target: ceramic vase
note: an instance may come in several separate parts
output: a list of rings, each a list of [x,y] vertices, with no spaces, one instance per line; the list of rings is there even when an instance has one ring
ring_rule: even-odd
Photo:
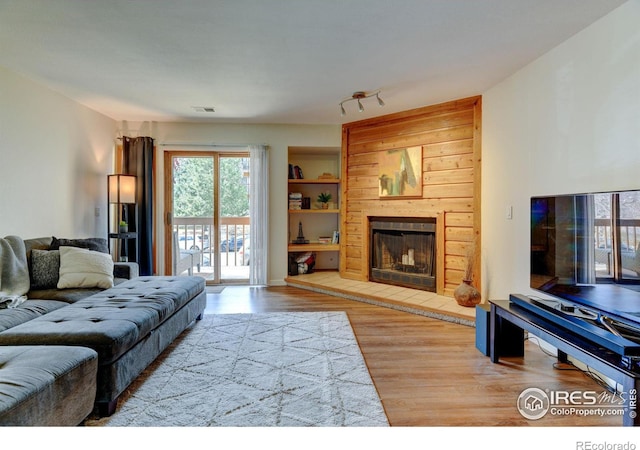
[[[471,280],[463,280],[461,284],[454,290],[454,297],[459,305],[468,307],[472,307],[480,303],[481,299],[481,295],[479,291],[471,284]]]

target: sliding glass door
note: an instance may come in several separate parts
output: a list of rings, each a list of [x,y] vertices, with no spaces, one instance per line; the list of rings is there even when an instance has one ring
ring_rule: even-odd
[[[192,274],[204,277],[208,284],[234,283],[244,283],[249,281],[249,228],[250,222],[248,202],[249,170],[249,159],[247,154],[233,154],[218,152],[189,152],[175,151],[165,153],[165,262],[166,272],[176,274]]]
[[[616,282],[621,283],[632,281],[636,283],[640,278],[640,191],[626,191],[624,192],[593,194],[595,211],[594,232],[596,275],[602,280],[610,279]]]

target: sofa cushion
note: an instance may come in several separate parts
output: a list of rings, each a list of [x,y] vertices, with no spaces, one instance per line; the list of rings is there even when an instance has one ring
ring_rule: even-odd
[[[0,426],[77,426],[92,412],[97,389],[97,353],[89,348],[78,347],[43,346],[0,347]]]
[[[51,237],[40,237],[36,238],[24,239],[25,246],[26,250],[27,258],[31,258],[30,257],[32,250],[36,249],[45,250],[49,250],[51,245],[52,239]]]
[[[96,251],[103,253],[109,253],[107,240],[103,238],[91,238],[75,239],[57,238],[53,236],[51,242],[49,249],[52,250],[56,250],[63,246],[83,248],[86,249]]]
[[[55,300],[70,303],[74,303],[95,294],[102,292],[104,289],[98,287],[86,288],[77,288],[57,289],[57,284],[53,288],[47,289],[31,289],[28,294],[29,299]],[[118,285],[128,280],[139,276],[138,267],[137,263],[131,262],[116,262],[114,265],[114,285]]]
[[[33,300],[29,299],[15,308],[9,309],[0,309],[0,332],[13,327],[27,322],[57,309],[67,306],[68,303],[50,300]]]
[[[81,248],[63,246],[59,248],[60,254],[60,274],[57,286],[58,289],[73,288],[87,288],[96,287],[107,289],[113,286],[113,262],[110,255],[105,253]]]
[[[30,283],[31,289],[49,289],[56,288],[59,279],[60,261],[60,255],[59,250],[45,250],[35,249],[31,251],[30,266]]]
[[[103,291],[103,289],[98,287],[88,288],[77,288],[59,289],[55,288],[51,289],[31,290],[28,294],[28,299],[49,300],[64,302],[68,304],[73,303]]]

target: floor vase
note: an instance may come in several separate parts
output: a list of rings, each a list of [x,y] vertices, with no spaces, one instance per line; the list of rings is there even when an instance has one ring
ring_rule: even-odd
[[[471,280],[463,280],[459,286],[454,290],[454,297],[459,305],[463,306],[472,307],[480,303],[481,299],[481,295],[479,291],[471,284]]]

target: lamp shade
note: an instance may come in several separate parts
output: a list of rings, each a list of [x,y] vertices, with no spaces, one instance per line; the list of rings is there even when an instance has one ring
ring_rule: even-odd
[[[136,177],[131,175],[114,174],[116,175],[108,175],[108,199],[109,203],[136,203]]]

